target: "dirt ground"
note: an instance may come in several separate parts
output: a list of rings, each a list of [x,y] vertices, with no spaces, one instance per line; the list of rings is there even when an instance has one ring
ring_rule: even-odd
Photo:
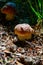
[[[43,65],[43,34],[37,35],[32,36],[32,39],[31,40],[21,41],[17,39],[17,38],[12,31],[8,32],[7,31],[6,27],[0,26],[0,65]],[[42,32],[41,31],[41,33],[42,33]]]

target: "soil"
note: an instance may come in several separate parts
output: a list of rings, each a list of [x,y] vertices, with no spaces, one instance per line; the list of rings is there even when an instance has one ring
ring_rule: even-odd
[[[0,65],[43,65],[43,34],[38,35],[38,34],[32,36],[32,38],[30,40],[20,41],[17,37],[12,31],[8,31],[7,28],[1,25],[0,26]]]

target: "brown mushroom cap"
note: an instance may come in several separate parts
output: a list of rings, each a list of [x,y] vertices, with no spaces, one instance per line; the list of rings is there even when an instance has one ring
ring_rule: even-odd
[[[27,24],[23,23],[25,24],[20,24],[16,25],[14,29],[20,31],[24,31],[27,32],[25,31],[33,33],[34,31],[33,27],[32,29],[31,26],[28,24]]]

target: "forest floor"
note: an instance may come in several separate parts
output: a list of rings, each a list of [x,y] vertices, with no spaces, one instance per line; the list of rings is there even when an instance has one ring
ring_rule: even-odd
[[[43,65],[43,33],[39,35],[34,35],[34,38],[33,36],[31,40],[23,41],[19,41],[18,39],[18,42],[13,32],[9,31],[11,32],[7,32],[7,31],[6,27],[0,26],[0,65]]]

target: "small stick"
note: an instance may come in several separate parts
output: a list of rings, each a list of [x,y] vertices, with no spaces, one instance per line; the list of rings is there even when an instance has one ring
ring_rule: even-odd
[[[33,48],[35,47],[35,44],[31,44],[31,42],[25,41],[25,42]]]

